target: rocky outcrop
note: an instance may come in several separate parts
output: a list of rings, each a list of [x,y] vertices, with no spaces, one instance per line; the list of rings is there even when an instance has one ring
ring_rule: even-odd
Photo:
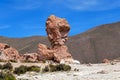
[[[48,37],[49,40],[51,44],[51,48],[49,48],[45,45],[41,44],[39,44],[38,49],[38,53],[40,57],[40,59],[45,59],[50,60],[48,59],[53,60],[59,62],[62,60],[60,59],[72,59],[72,57],[70,53],[68,52],[68,48],[65,44],[65,43],[68,39],[68,33],[70,29],[70,27],[68,23],[65,19],[56,17],[57,16],[52,15],[49,17],[48,18],[46,22],[46,30]]]
[[[1,52],[6,49],[11,47],[7,44],[1,43],[0,44],[0,52]]]
[[[5,61],[13,60],[14,61],[18,61],[16,60],[20,59],[20,57],[18,51],[7,44],[0,43],[0,60]]]
[[[60,46],[64,45],[68,38],[68,33],[70,29],[70,27],[68,23],[65,19],[56,17],[57,16],[51,15],[52,16],[48,17],[46,24],[46,29],[49,41],[50,41],[53,48],[56,46]]]
[[[58,62],[60,62],[63,58],[64,60],[66,59],[70,60],[68,61],[72,60],[72,57],[68,50],[68,48],[65,44],[65,43],[68,39],[68,33],[70,29],[70,27],[68,23],[65,19],[56,17],[57,16],[52,15],[49,17],[48,18],[46,22],[46,30],[48,37],[49,40],[51,44],[51,47],[50,48],[43,44],[39,43],[38,46],[38,51],[34,53],[30,53],[29,55],[29,53],[21,55],[19,55],[17,50],[6,44],[0,44],[0,49],[1,57],[0,59],[13,60],[17,60],[19,59],[21,61],[28,61],[32,62],[44,60],[52,60]]]
[[[53,46],[51,48],[53,51],[54,60],[60,62],[61,59],[72,59],[72,57],[70,53],[69,54],[68,49],[66,45],[65,44],[65,43],[68,39],[68,33],[70,29],[70,27],[68,23],[65,19],[56,17],[57,16],[52,15],[49,17],[48,18],[46,22],[46,29],[49,41],[51,42],[51,46]]]
[[[106,59],[102,59],[104,60],[101,62],[106,63],[110,63],[110,60]]]
[[[36,53],[28,53],[21,55],[21,62],[35,62],[39,61],[38,56],[38,54]]]
[[[54,56],[54,60],[58,62],[62,61],[60,60],[63,59],[72,59],[72,57],[70,53],[69,54],[67,46],[63,45],[61,46],[56,46],[52,49],[55,51]]]
[[[46,46],[46,45],[39,43],[38,46],[38,51],[37,52],[40,60],[49,60],[53,59],[53,55],[54,51]]]

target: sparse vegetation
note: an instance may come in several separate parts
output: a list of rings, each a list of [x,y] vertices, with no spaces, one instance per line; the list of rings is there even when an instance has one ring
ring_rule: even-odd
[[[71,70],[71,66],[65,64],[61,64],[58,66],[60,66],[62,71],[70,71]]]
[[[35,63],[35,62],[28,60],[24,60],[23,63]]]
[[[79,71],[79,69],[75,68],[74,71]]]
[[[0,58],[0,62],[8,62],[5,60],[1,60]]]
[[[29,71],[40,72],[40,67],[36,66],[29,66],[31,67],[27,67],[27,71]]]
[[[12,64],[9,62],[7,63],[2,65],[1,63],[0,65],[0,69],[3,69],[12,70],[13,68]]]
[[[3,65],[0,64],[0,69],[3,69]]]
[[[70,71],[71,70],[71,66],[64,64],[59,64],[57,65],[50,65],[50,70],[51,72],[58,71]]]
[[[15,67],[14,73],[19,75],[22,74],[26,73],[27,71],[27,66],[21,65],[20,67],[16,68]]]
[[[43,73],[48,72],[49,72],[49,66],[44,66],[46,67],[42,69],[42,71]]]
[[[2,69],[5,69],[12,70],[13,68],[12,64],[9,62],[5,64],[2,66],[1,64]]]
[[[0,80],[16,80],[15,76],[11,73],[9,72],[2,72],[1,70],[0,75]]]
[[[0,80],[16,80],[11,78],[12,76],[12,74],[8,73],[10,74],[4,73],[2,73],[8,71],[18,75],[23,74],[25,74],[27,72],[32,72],[30,71],[36,72],[40,72],[41,68],[38,66],[28,66],[22,65],[18,67],[16,67],[13,71],[13,67],[11,63],[9,61],[8,63],[1,65],[0,63],[0,69],[4,71],[0,73]],[[70,71],[71,70],[71,66],[64,64],[60,64],[52,65],[54,64],[50,64],[48,65],[41,69],[43,70],[41,72],[45,73],[46,72],[50,72],[63,71]],[[2,78],[5,76],[10,76],[8,78],[4,79]]]
[[[28,71],[40,72],[40,67],[36,66],[32,66],[28,67],[23,65],[19,66],[21,67],[15,68],[14,73],[19,75],[22,74],[26,73]]]
[[[44,67],[42,71],[44,72],[48,72],[51,71],[49,72],[62,71],[70,71],[71,70],[71,66],[64,64],[60,64],[54,65],[50,64],[49,66],[45,66],[45,69]]]
[[[58,70],[57,69],[56,65],[49,64],[51,65],[49,65],[50,69],[50,72],[54,72]]]
[[[41,61],[44,63],[46,63],[46,60],[44,59]]]
[[[17,61],[15,60],[9,60],[10,62],[17,63]]]

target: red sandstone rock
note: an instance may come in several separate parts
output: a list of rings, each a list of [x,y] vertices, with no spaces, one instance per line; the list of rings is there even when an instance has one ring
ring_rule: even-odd
[[[39,44],[38,47],[38,52],[37,52],[40,60],[44,60],[45,59],[50,60],[54,57],[53,56],[54,51],[49,48],[45,45],[43,44]]]
[[[4,60],[7,61],[12,60],[17,61],[19,58],[20,60],[20,58],[19,54],[17,50],[9,46],[10,45],[0,43],[0,51],[1,55],[0,53],[0,59],[4,61]]]
[[[52,49],[55,51],[54,56],[54,60],[58,62],[59,62],[63,59],[72,59],[72,57],[70,53],[69,54],[67,46],[63,45],[61,46],[56,46]]]
[[[54,60],[60,62],[61,59],[68,59],[68,58],[72,59],[72,57],[70,53],[69,54],[67,46],[65,46],[65,42],[67,41],[68,37],[68,33],[70,29],[70,27],[68,23],[65,19],[56,17],[57,16],[51,15],[52,16],[48,17],[46,24],[46,29],[49,41],[51,42],[52,48],[51,49],[55,52],[53,53],[54,59]]]
[[[26,61],[31,62],[37,62],[38,60],[38,54],[36,53],[27,53],[22,55],[21,56],[21,61],[23,61],[23,62],[25,61],[28,62]]]
[[[0,52],[1,52],[6,49],[11,47],[7,44],[1,43],[0,44]]]
[[[110,63],[110,60],[106,59],[102,59],[104,60],[101,62],[106,63]]]
[[[52,15],[49,17],[48,18],[46,22],[46,29],[49,41],[51,42],[53,48],[55,45],[64,45],[65,41],[66,42],[68,38],[68,33],[70,29],[70,27],[68,23],[65,19],[56,17],[57,16]]]

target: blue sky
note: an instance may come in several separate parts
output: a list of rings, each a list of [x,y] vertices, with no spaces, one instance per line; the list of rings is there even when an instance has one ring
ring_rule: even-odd
[[[103,24],[116,22],[120,21],[120,0],[0,0],[0,36],[15,37],[25,37],[37,35],[42,35],[42,36],[46,35],[45,28],[45,24],[47,17],[53,14],[60,17],[66,18],[71,27],[71,30],[69,34],[70,36],[84,32],[96,26]]]

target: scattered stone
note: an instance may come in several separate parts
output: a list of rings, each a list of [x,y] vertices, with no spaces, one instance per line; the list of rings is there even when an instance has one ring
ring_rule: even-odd
[[[77,76],[79,75],[73,74],[73,76]]]
[[[76,68],[73,70],[78,72],[80,70]]]
[[[114,65],[118,63],[111,61],[113,62],[110,62],[111,65]]]
[[[70,64],[75,64],[79,65],[81,63],[77,60],[69,59],[61,59],[60,62],[60,64],[67,64],[65,63]]]
[[[105,74],[109,73],[104,70],[101,71],[96,73],[101,74]]]
[[[88,63],[87,66],[92,66],[92,64],[90,63]]]
[[[104,60],[101,62],[106,63],[110,63],[110,60],[106,59],[102,59]]]

